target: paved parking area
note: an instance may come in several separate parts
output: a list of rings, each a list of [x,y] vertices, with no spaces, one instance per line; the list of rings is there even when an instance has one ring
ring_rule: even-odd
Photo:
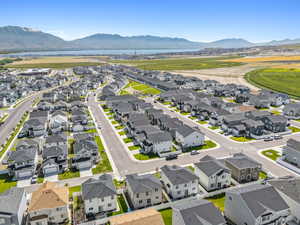
[[[88,169],[84,170],[80,170],[80,177],[93,176],[92,171],[92,169]]]

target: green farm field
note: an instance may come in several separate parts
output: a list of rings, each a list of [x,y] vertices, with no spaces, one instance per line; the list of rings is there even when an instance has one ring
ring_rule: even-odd
[[[300,69],[277,68],[266,68],[268,69],[263,69],[252,71],[248,73],[245,75],[245,79],[252,84],[253,84],[259,87],[270,89],[276,91],[285,93],[290,95],[293,97],[300,98]]]
[[[244,64],[240,62],[236,62],[222,61],[223,60],[231,58],[232,57],[218,57],[214,58],[186,58],[166,59],[144,60],[118,60],[110,61],[113,63],[133,65],[141,69],[148,70],[189,70],[208,69],[215,68],[230,67],[243,65]]]

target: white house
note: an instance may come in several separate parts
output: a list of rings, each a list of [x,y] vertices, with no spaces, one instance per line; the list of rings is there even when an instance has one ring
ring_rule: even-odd
[[[225,188],[231,185],[231,171],[223,164],[219,161],[213,157],[207,155],[200,160],[200,162],[194,164],[195,166],[195,174],[199,177],[199,181],[202,186],[208,191],[210,191]]]
[[[169,195],[172,199],[179,199],[189,197],[197,194],[199,190],[198,182],[199,182],[198,178],[193,172],[186,168],[177,166],[176,165],[168,166],[166,165],[161,168],[161,179],[166,190]]]
[[[186,148],[204,145],[205,138],[203,133],[200,130],[184,125],[177,128],[175,132],[175,138],[176,142],[182,146],[182,148]]]
[[[110,212],[116,210],[117,208],[117,193],[114,185],[112,180],[112,176],[108,174],[103,174],[97,179],[91,178],[86,181],[82,184],[82,197],[84,202],[84,206],[86,215],[94,215],[100,213]]]
[[[232,189],[226,192],[225,207],[224,213],[227,218],[235,224],[244,225],[285,225],[287,219],[290,215],[290,209],[288,205],[276,190],[275,188],[270,185],[254,184],[249,186],[238,188]]]

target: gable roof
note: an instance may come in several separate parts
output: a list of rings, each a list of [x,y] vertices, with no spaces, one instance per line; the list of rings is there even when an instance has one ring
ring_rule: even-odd
[[[112,180],[112,176],[108,174],[103,174],[97,179],[91,178],[86,181],[82,184],[82,196],[84,200],[96,198],[103,198],[107,196],[110,196],[118,194],[117,193],[114,185]]]
[[[55,208],[65,206],[68,204],[69,196],[69,191],[67,187],[59,187],[54,183],[50,182],[46,182],[36,191],[32,192],[32,197],[28,208],[28,212],[31,212],[39,210],[51,208]]]
[[[218,172],[219,170],[220,172],[223,171],[229,173],[230,171],[227,167],[216,159],[212,157],[209,158],[211,159],[207,158],[208,159],[202,158],[200,161],[200,162],[194,164],[196,167],[209,177],[210,176]]]
[[[203,133],[199,130],[186,125],[181,125],[183,126],[179,126],[176,131],[184,137],[186,137],[191,134],[195,132],[202,134]]]
[[[240,153],[236,153],[238,154],[234,154],[233,157],[227,158],[226,157],[225,162],[229,163],[240,169],[247,168],[252,168],[261,166],[261,164],[250,158],[244,154]]]
[[[180,167],[176,165],[171,165],[173,166],[164,165],[166,166],[161,167],[161,170],[166,176],[173,185],[175,185],[184,184],[198,179],[198,177],[192,172],[188,169],[183,167]]]
[[[228,192],[230,192],[240,195],[255,218],[257,218],[262,215],[266,212],[270,210],[277,212],[288,209],[290,208],[280,195],[275,189],[275,188],[270,185],[253,184],[246,187],[239,188],[233,189]]]
[[[156,188],[157,188],[161,189],[162,187],[160,180],[153,175],[151,174],[140,175],[136,174],[126,175],[126,181],[127,185],[129,185],[134,193],[144,193],[148,191],[152,191]]]
[[[17,214],[18,211],[24,194],[24,189],[22,188],[12,187],[12,188],[0,194],[0,215],[3,214]]]
[[[186,202],[178,204],[178,203],[173,206],[173,210],[174,210],[173,214],[178,212],[184,222],[185,223],[181,225],[207,225],[205,224],[215,225],[226,224],[226,222],[220,211],[210,202],[206,200],[200,199],[195,199],[197,200],[193,200]]]

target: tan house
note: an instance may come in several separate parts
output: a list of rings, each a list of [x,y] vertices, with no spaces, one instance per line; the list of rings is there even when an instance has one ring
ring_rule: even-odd
[[[32,193],[31,201],[29,205],[28,210],[30,225],[48,225],[49,223],[54,224],[63,223],[68,221],[70,213],[69,212],[68,205],[69,201],[68,196],[69,196],[69,192],[67,187],[59,187],[54,183],[50,182],[46,182],[36,191]]]
[[[110,225],[164,225],[163,219],[160,213],[154,209],[153,208],[149,208],[147,209],[139,210],[129,213],[114,217],[110,219]]]

